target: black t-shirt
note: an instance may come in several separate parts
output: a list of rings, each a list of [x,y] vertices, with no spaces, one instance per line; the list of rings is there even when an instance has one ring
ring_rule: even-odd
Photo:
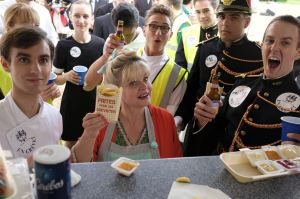
[[[96,91],[95,89],[89,92],[84,91],[82,86],[76,85],[66,81],[65,89],[62,98],[60,110],[63,118],[63,130],[62,139],[70,141],[76,141],[81,135],[83,131],[82,124],[82,120],[85,115],[90,112],[94,112],[95,106]],[[90,42],[82,44],[75,41],[72,36],[58,42],[56,49],[53,63],[56,68],[61,69],[65,72],[71,71],[73,67],[77,65],[81,65],[85,66],[89,68],[91,64],[101,56],[103,52],[104,40],[96,36],[92,35]]]

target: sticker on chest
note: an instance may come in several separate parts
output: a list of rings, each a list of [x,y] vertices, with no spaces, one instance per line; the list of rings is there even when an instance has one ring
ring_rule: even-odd
[[[213,67],[217,62],[218,60],[216,55],[210,55],[206,58],[205,63],[205,65],[209,68]]]
[[[229,97],[229,105],[234,108],[239,106],[246,98],[251,90],[251,88],[247,86],[239,86],[235,88],[231,93]]]
[[[79,47],[75,46],[71,48],[70,51],[70,55],[75,58],[79,57],[81,55],[81,51]]]
[[[276,100],[276,104],[279,110],[283,112],[288,112],[296,110],[299,107],[300,103],[300,96],[298,94],[287,92],[289,93],[284,93],[278,96]]]

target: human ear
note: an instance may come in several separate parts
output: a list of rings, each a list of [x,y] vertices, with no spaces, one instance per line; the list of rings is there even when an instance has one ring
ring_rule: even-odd
[[[295,55],[295,60],[296,60],[300,59],[300,46],[297,50],[296,57]]]
[[[10,65],[8,61],[3,57],[1,57],[0,60],[1,64],[3,68],[6,72],[10,72],[10,70],[9,65]]]
[[[251,21],[250,17],[246,17],[245,21],[246,20],[244,27],[245,28],[247,28],[249,25]]]

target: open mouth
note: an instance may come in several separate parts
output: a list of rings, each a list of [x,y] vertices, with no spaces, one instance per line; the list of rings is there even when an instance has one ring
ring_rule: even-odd
[[[139,96],[138,98],[143,100],[148,98],[149,97],[149,93],[148,92],[144,94]]]
[[[269,58],[268,60],[268,64],[271,69],[273,69],[277,68],[280,64],[281,63],[279,59],[277,58]]]

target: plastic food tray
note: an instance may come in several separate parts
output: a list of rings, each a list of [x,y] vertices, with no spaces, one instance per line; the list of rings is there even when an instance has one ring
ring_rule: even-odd
[[[233,176],[238,182],[242,183],[246,183],[271,178],[295,174],[295,172],[286,171],[280,172],[282,173],[266,174],[261,174],[257,168],[252,166],[251,165],[244,152],[243,151],[239,151],[235,152],[221,153],[220,158],[224,164],[226,168]],[[300,151],[300,147],[295,146],[299,152]]]

